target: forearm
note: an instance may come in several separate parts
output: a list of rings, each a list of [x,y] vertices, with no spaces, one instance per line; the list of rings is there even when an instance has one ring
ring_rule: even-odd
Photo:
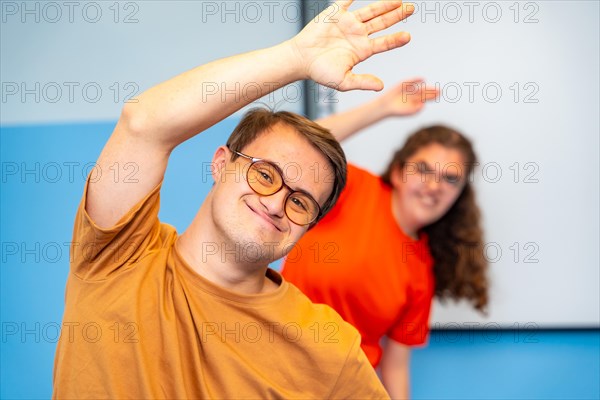
[[[86,208],[96,223],[103,227],[111,227],[138,201],[153,189],[163,178],[171,151],[179,144],[213,125],[255,100],[275,89],[297,79],[303,78],[289,41],[277,46],[220,60],[192,69],[150,89],[140,95],[137,102],[127,104],[113,133],[96,163],[103,170],[113,169],[112,165],[135,165],[139,172],[137,185],[110,180],[107,174],[91,184]]]
[[[388,338],[385,346],[383,355],[380,366],[382,381],[392,399],[409,399],[410,394],[409,381],[410,347]]]
[[[391,116],[410,116],[420,111],[426,101],[436,99],[440,92],[434,87],[428,87],[424,85],[424,81],[418,77],[414,79],[405,81],[389,89],[385,93],[366,103],[353,109],[318,120],[317,122],[331,130],[340,142],[367,127]]]
[[[410,399],[409,380],[409,372],[407,368],[382,368],[381,371],[382,381],[392,400],[393,399]]]
[[[338,141],[342,141],[350,137],[365,128],[384,119],[390,115],[389,111],[378,97],[374,100],[370,101],[355,108],[342,112],[317,120],[316,122],[331,131]]]
[[[218,122],[259,98],[285,85],[305,77],[292,41],[287,41],[276,46],[219,60],[200,66],[181,74],[146,91],[139,96],[137,103],[128,103],[123,114],[138,133],[144,135],[145,140],[154,141],[172,148]]]

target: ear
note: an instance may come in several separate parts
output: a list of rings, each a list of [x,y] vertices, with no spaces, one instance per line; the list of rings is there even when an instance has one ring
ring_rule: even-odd
[[[219,182],[221,179],[222,173],[224,169],[228,159],[229,159],[230,155],[229,149],[225,146],[220,146],[214,153],[211,165],[211,172],[214,182]]]

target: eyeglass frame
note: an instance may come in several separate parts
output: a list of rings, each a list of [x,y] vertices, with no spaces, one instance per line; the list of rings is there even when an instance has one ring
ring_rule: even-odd
[[[296,190],[290,187],[285,181],[283,172],[279,166],[274,162],[261,158],[252,157],[246,154],[228,148],[231,152],[235,154],[251,161],[251,162],[246,171],[246,181],[251,189],[258,195],[268,197],[276,194],[284,187],[288,189],[288,193],[284,200],[284,211],[289,220],[297,225],[302,226],[312,225],[313,224],[320,219],[322,211],[320,204],[317,202],[311,194],[303,190]],[[250,168],[257,162],[263,162],[272,166],[280,176],[281,180],[281,186],[274,192],[268,195],[262,194],[256,191],[248,181],[248,175]],[[318,212],[313,220],[305,224],[300,224],[292,220],[287,213],[286,204],[290,196],[295,193],[301,193],[309,197],[317,207]]]

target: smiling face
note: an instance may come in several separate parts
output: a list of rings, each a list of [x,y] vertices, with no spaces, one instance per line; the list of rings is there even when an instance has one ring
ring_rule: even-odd
[[[460,151],[434,142],[420,148],[411,156],[407,160],[403,168],[396,167],[391,174],[391,181],[393,189],[392,202],[392,210],[397,221],[406,234],[416,237],[418,230],[435,222],[445,215],[455,202],[465,186],[467,179],[464,157]]]
[[[273,195],[263,196],[256,193],[246,182],[246,173],[251,161],[240,156],[231,162],[231,152],[225,147],[220,147],[215,154],[213,161],[217,167],[214,174],[215,180],[211,202],[212,217],[219,236],[232,249],[238,249],[242,262],[267,263],[286,255],[309,227],[294,224],[285,213],[285,202],[290,190],[284,187]],[[285,124],[278,124],[260,134],[257,138],[242,149],[243,153],[255,158],[265,159],[278,165],[282,171],[285,183],[292,189],[308,193],[322,206],[332,192],[333,185],[328,178],[331,166],[325,156],[311,145],[309,141]]]

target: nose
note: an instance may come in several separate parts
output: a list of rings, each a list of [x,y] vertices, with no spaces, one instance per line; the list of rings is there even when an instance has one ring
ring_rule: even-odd
[[[268,214],[278,218],[282,218],[285,214],[285,202],[288,194],[288,190],[286,187],[282,187],[279,191],[272,195],[267,196],[259,195],[259,201],[263,206]]]
[[[437,174],[432,174],[427,177],[426,184],[426,186],[430,191],[437,192],[440,190],[442,184],[441,179],[441,177]]]

